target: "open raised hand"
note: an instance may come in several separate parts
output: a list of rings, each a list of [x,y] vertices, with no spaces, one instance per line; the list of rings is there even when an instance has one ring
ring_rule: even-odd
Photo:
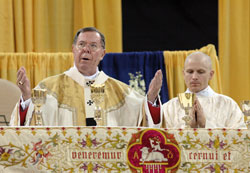
[[[31,98],[31,93],[30,82],[26,74],[26,71],[24,67],[22,67],[18,70],[17,75],[17,79],[16,83],[20,89],[21,90],[23,99],[26,100],[30,98]]]
[[[162,71],[160,70],[158,70],[155,74],[154,78],[151,80],[148,91],[147,96],[148,97],[148,101],[154,102],[158,95],[160,91],[162,84],[162,76],[163,78]]]

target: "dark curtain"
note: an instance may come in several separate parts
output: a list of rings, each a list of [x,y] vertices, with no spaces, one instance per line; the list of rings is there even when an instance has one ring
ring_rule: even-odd
[[[217,50],[218,46],[218,0],[146,0],[122,0],[122,14],[123,50],[124,52],[147,51],[181,50],[196,49],[208,44],[214,44]]]
[[[101,62],[99,66],[100,70],[103,70],[106,74],[127,84],[129,84],[129,80],[131,79],[129,73],[133,74],[135,77],[139,71],[142,75],[142,79],[144,79],[146,88],[146,93],[148,90],[148,88],[151,81],[154,76],[155,72],[159,69],[161,69],[163,74],[163,83],[160,94],[161,100],[164,103],[169,100],[168,93],[165,68],[163,52],[161,51],[156,51],[154,52],[139,52],[117,53],[110,53],[106,54],[104,58]]]

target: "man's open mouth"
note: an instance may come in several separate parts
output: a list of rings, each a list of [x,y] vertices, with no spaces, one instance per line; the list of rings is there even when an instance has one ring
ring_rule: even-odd
[[[83,60],[90,60],[87,58],[80,58]]]

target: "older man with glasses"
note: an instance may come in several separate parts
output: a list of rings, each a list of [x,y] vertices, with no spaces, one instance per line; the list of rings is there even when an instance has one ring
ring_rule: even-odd
[[[105,36],[95,28],[91,27],[80,29],[76,34],[73,41],[72,48],[74,56],[74,67],[73,67],[61,74],[47,78],[40,82],[36,88],[37,89],[47,89],[46,101],[45,104],[42,108],[43,113],[42,117],[44,126],[95,126],[96,122],[94,118],[95,101],[91,98],[91,84],[96,84],[98,85],[105,84],[105,92],[103,98],[102,108],[105,116],[102,120],[102,125],[109,126],[137,126],[146,125],[146,118],[144,113],[144,105],[149,103],[146,101],[154,102],[157,97],[162,84],[162,73],[159,69],[156,73],[155,76],[151,82],[146,98],[133,90],[127,85],[115,79],[108,76],[102,71],[98,71],[98,65],[105,55]],[[32,114],[34,107],[33,103],[30,101],[31,95],[30,82],[26,75],[25,68],[21,67],[17,74],[17,83],[22,92],[21,104],[18,103],[13,112],[10,124],[13,125],[34,125],[34,118]]]

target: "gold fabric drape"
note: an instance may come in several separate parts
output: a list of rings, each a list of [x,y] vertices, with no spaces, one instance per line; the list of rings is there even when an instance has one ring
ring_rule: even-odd
[[[243,100],[250,100],[250,43],[250,0],[219,0],[219,55],[221,68],[223,89],[224,94],[228,95],[234,99],[239,103]]]
[[[26,69],[27,75],[30,80],[31,84],[31,88],[33,88],[42,80],[47,77],[61,73],[73,66],[74,62],[72,53],[0,53],[0,78],[5,79],[14,82],[12,83],[16,83],[16,76],[18,69],[23,65]]]
[[[213,69],[215,73],[212,79],[209,84],[216,92],[221,93],[222,93],[219,63],[218,59],[214,45],[210,44],[208,45],[203,47],[199,49],[194,50],[180,51],[164,51],[164,57],[166,72],[168,86],[169,96],[170,99],[177,96],[178,93],[185,92],[186,88],[182,72],[184,66],[185,58],[191,53],[198,50],[205,53],[211,57],[212,61]]]
[[[93,26],[103,32],[106,37],[106,46],[107,52],[122,52],[122,45],[121,0],[0,0],[0,52],[70,52],[72,48],[72,42],[75,32],[82,27]]]

